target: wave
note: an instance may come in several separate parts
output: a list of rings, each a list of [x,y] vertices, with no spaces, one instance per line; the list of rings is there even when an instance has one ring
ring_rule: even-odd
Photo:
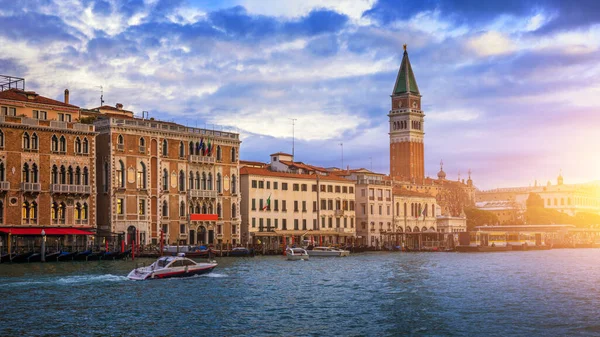
[[[65,284],[89,283],[98,282],[113,282],[128,281],[129,279],[125,276],[116,275],[110,274],[106,274],[102,275],[79,275],[60,278],[55,282]]]

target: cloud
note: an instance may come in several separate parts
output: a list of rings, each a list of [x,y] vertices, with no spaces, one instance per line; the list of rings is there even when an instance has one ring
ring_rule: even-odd
[[[491,32],[486,32],[472,38],[467,41],[467,46],[479,56],[486,57],[507,54],[513,52],[516,48],[515,44],[510,39],[500,32],[490,31]]]

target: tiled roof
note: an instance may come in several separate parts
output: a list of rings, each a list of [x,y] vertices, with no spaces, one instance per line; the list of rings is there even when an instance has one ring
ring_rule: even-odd
[[[279,162],[283,164],[289,166],[287,167],[292,166],[309,171],[313,171],[328,172],[325,168],[315,166],[302,163],[303,162],[296,162],[280,160]]]
[[[267,176],[287,178],[303,179],[316,181],[317,175],[311,174],[300,174],[284,172],[272,171],[265,168],[245,167],[240,168],[240,174],[245,175],[252,175]],[[349,183],[352,183],[353,181],[333,175],[318,175],[319,179],[321,181],[337,181]]]
[[[69,104],[42,96],[32,91],[26,91],[18,89],[13,88],[8,90],[2,91],[0,93],[0,99],[12,100],[17,101],[24,102],[28,102],[40,104],[51,105],[66,107],[75,108],[80,108],[77,106]],[[31,99],[27,96],[34,96]]]
[[[269,165],[269,164],[261,162],[254,161],[240,160],[239,162],[241,166],[255,166],[264,167]]]
[[[271,156],[276,155],[280,155],[291,156],[293,155],[286,153],[282,152],[279,152],[271,154]]]
[[[405,188],[394,187],[393,190],[393,195],[396,196],[409,196],[413,197],[432,198],[436,198],[433,196],[425,193],[408,190],[404,189]]]

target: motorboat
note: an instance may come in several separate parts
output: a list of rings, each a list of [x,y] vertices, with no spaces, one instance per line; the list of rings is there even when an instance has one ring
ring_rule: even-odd
[[[209,273],[217,266],[217,262],[199,263],[194,261],[186,257],[184,253],[179,253],[178,256],[165,256],[160,258],[149,266],[144,266],[136,268],[129,273],[127,277],[132,280],[141,280],[158,279],[180,277],[187,277]]]
[[[307,251],[305,249],[301,248],[295,248],[287,247],[286,252],[287,260],[297,261],[298,260],[309,260],[309,255]]]
[[[306,250],[310,256],[331,256],[335,257],[342,256],[348,256],[350,255],[350,251],[346,250],[338,249],[330,247],[315,247],[310,250]]]
[[[236,257],[253,257],[254,255],[254,250],[243,247],[235,247],[229,252],[229,256]]]

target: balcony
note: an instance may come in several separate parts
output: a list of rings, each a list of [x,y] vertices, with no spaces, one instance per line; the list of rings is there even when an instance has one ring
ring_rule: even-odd
[[[215,157],[210,156],[190,155],[189,158],[189,162],[192,163],[199,163],[214,164],[215,162]]]
[[[91,192],[91,186],[87,185],[79,185],[57,184],[52,184],[51,187],[51,193],[62,194],[90,194]]]
[[[188,197],[193,198],[216,198],[217,196],[217,191],[211,190],[188,190]]]
[[[21,190],[25,192],[35,193],[39,193],[41,190],[40,183],[28,183],[24,182],[22,183],[21,184]]]
[[[0,191],[8,191],[10,188],[10,182],[6,181],[0,181]]]
[[[139,152],[141,153],[145,153],[146,151],[146,147],[144,146],[139,146]]]
[[[334,214],[336,217],[340,217],[344,215],[344,210],[340,209],[339,210],[335,210],[334,213]]]

